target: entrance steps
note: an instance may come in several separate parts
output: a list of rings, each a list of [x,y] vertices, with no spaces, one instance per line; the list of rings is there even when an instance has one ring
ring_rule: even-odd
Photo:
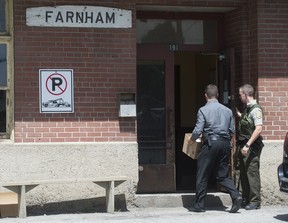
[[[133,206],[140,208],[151,208],[156,207],[154,208],[185,207],[190,207],[194,204],[195,198],[195,193],[174,193],[164,194],[160,193],[162,194],[136,194],[135,196],[135,200],[131,203],[133,203]],[[220,192],[218,193],[208,193],[205,199],[205,208],[221,208],[230,207],[232,202],[229,194]]]

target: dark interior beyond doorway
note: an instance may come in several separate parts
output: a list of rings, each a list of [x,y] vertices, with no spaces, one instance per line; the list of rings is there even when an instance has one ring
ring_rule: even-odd
[[[195,191],[196,187],[196,180],[197,160],[192,159],[182,152],[182,147],[185,133],[191,133],[196,123],[197,113],[198,109],[206,103],[204,96],[204,93],[206,85],[212,83],[217,84],[217,59],[215,55],[208,55],[185,52],[177,52],[175,55],[175,132],[176,139],[175,143],[176,167],[176,188],[178,192]],[[215,177],[211,176],[208,186],[209,189],[212,190],[217,188]]]

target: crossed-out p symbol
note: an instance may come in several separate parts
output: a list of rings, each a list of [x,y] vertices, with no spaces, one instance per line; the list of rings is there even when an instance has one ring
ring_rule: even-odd
[[[56,90],[56,86],[60,88],[63,82],[63,80],[61,78],[57,77],[53,77],[51,78],[52,82],[52,91],[55,92]]]
[[[62,75],[58,73],[54,73],[54,74],[49,75],[46,81],[46,88],[49,93],[53,95],[60,95],[64,93],[67,88],[67,82],[66,78]]]

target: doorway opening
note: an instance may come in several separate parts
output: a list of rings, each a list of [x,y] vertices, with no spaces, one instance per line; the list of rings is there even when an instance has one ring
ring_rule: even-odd
[[[172,52],[159,48],[157,52],[152,55],[147,46],[143,48],[138,47],[137,78],[137,124],[139,156],[139,174],[138,193],[180,192],[191,192],[195,191],[196,185],[196,178],[197,160],[192,159],[182,152],[182,147],[185,133],[191,133],[195,126],[198,109],[206,103],[204,95],[205,87],[209,84],[218,84],[218,71],[217,73],[218,58],[218,54],[207,54],[192,52]],[[215,177],[211,176],[208,188],[212,190],[217,188]]]
[[[219,86],[220,102],[224,97],[221,91],[226,91],[225,98],[228,98],[229,79],[223,76],[222,70],[226,69],[219,63],[218,53],[222,47],[223,27],[223,14],[206,13],[202,15],[169,12],[155,13],[148,11],[137,11],[136,29],[137,33],[137,133],[139,168],[139,178],[137,193],[194,192],[196,187],[196,178],[197,160],[193,160],[181,151],[185,133],[191,133],[195,126],[198,109],[206,103],[204,95],[205,87],[211,83]],[[208,186],[209,191],[217,188],[215,177],[212,176]],[[230,76],[228,71],[226,76]]]
[[[207,54],[188,52],[174,52],[174,65],[175,69],[174,73],[175,77],[175,134],[175,153],[176,175],[176,191],[195,191],[196,187],[196,180],[197,160],[192,159],[182,152],[182,147],[185,133],[191,133],[196,123],[197,116],[197,112],[200,107],[205,105],[206,101],[204,95],[205,87],[209,84],[217,84],[218,79],[217,76],[217,63],[218,57],[214,54]],[[212,190],[217,187],[215,177],[212,175],[207,188]]]

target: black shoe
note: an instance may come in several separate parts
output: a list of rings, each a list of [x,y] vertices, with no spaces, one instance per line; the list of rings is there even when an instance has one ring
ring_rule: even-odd
[[[259,209],[262,207],[260,206],[262,205],[258,204],[251,203],[245,206],[245,210],[254,210]]]
[[[244,199],[241,204],[241,208],[245,208],[247,204],[247,201],[246,203]]]
[[[238,197],[234,199],[233,198],[233,203],[231,208],[229,212],[230,213],[236,213],[240,208],[242,203],[242,199],[243,200],[241,196]]]
[[[189,207],[188,210],[192,212],[204,212],[207,211],[203,208],[197,207],[197,209],[194,205],[193,207]]]

